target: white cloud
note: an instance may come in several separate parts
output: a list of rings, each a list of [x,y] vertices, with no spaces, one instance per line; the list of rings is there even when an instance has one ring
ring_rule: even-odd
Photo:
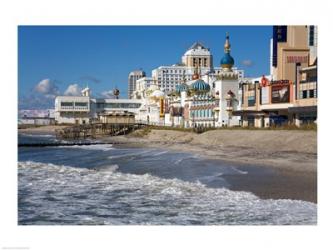
[[[53,98],[60,93],[57,86],[49,79],[44,79],[38,83],[35,87],[34,90],[38,93],[42,94],[47,98]]]
[[[242,65],[249,67],[253,66],[254,64],[255,63],[251,60],[249,59],[245,59],[247,60],[243,60],[242,63],[241,61]]]
[[[64,93],[64,95],[69,96],[81,96],[81,90],[82,90],[79,86],[78,84],[71,84],[71,86],[70,84]]]
[[[100,95],[105,98],[114,98],[113,91],[111,90],[106,91],[101,92],[101,94]]]

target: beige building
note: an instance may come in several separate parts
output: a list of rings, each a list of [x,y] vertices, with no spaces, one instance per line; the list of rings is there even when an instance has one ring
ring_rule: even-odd
[[[273,26],[273,38],[271,42],[271,80],[264,77],[259,81],[255,82],[251,81],[242,83],[242,101],[241,110],[233,112],[233,114],[242,116],[242,126],[268,127],[272,125],[293,124],[298,126],[309,123],[316,122],[317,118],[317,26]]]
[[[300,64],[302,68],[303,67],[307,67],[309,64],[309,54],[310,50],[308,40],[308,26],[274,26],[273,31],[273,62],[272,72],[273,80],[287,80],[296,81],[296,64]]]

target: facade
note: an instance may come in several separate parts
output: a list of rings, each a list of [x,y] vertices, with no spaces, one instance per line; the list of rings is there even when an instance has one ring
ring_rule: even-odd
[[[55,120],[57,124],[87,124],[95,122],[102,122],[102,123],[114,121],[133,121],[133,119],[139,119],[139,111],[142,107],[142,100],[120,99],[97,98],[99,99],[92,98],[86,93],[90,93],[89,88],[82,91],[82,96],[57,96],[55,100]]]
[[[306,67],[313,64],[317,57],[317,26],[273,26],[273,36],[271,44],[271,73],[273,80],[277,80],[286,79],[296,82],[296,66]]]
[[[137,70],[129,73],[128,80],[128,97],[129,99],[132,98],[133,93],[136,89],[136,81],[141,78],[145,76],[145,72],[141,70]]]
[[[91,112],[90,97],[88,96],[58,96],[55,100],[55,119],[58,124],[88,124],[90,120],[90,110]]]

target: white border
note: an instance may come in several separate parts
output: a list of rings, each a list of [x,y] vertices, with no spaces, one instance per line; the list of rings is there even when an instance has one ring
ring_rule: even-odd
[[[329,5],[321,5],[319,1],[267,1],[248,1],[244,0],[232,1],[179,1],[171,0],[162,2],[142,0],[138,1],[67,1],[63,0],[53,1],[31,0],[27,1],[1,1],[1,34],[0,69],[4,76],[2,80],[1,111],[1,162],[0,187],[1,207],[0,220],[1,224],[0,247],[28,247],[32,250],[57,249],[161,249],[221,249],[225,248],[240,249],[315,249],[330,245],[329,233],[333,210],[330,198],[332,167],[329,144],[332,137],[330,128],[332,84],[329,80],[330,72],[331,37],[332,31],[329,25],[332,21]],[[282,24],[315,24],[319,26],[319,129],[319,202],[318,206],[319,216],[319,225],[306,227],[234,226],[203,227],[177,226],[152,227],[144,226],[91,227],[80,226],[76,227],[64,226],[17,226],[16,162],[17,156],[16,146],[17,90],[17,25],[102,25],[131,24],[200,25],[242,25],[257,24],[261,25]]]

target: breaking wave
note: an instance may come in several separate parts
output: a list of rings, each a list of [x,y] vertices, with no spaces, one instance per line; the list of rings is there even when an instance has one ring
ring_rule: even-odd
[[[317,205],[309,202],[290,200],[263,200],[248,192],[231,191],[224,188],[209,188],[199,182],[188,182],[177,179],[165,179],[146,174],[140,175],[120,173],[117,165],[112,165],[95,168],[82,168],[28,161],[18,162],[19,194],[19,224],[70,224],[74,225],[85,224],[101,225],[105,224],[118,225],[122,224],[195,225],[229,225],[236,224],[240,225],[287,224],[317,224]]]

